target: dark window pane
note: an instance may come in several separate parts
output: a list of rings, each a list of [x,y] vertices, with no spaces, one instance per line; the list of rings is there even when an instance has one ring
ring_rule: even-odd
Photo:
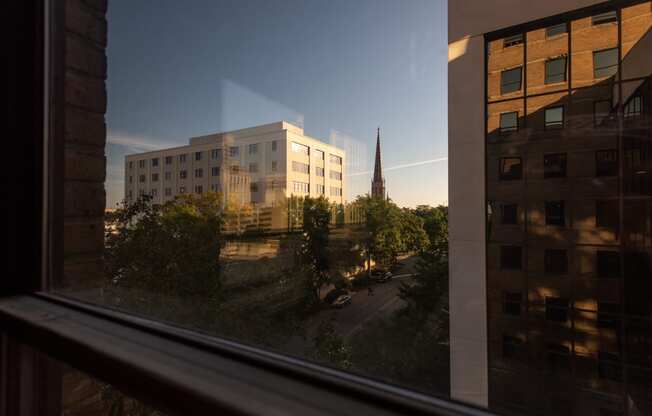
[[[567,320],[568,298],[549,297],[545,297],[546,315],[546,320],[556,322],[566,322]]]
[[[522,293],[503,292],[503,313],[507,315],[511,315],[518,316],[521,314]]]
[[[547,37],[551,37],[559,35],[567,32],[567,25],[566,23],[563,23],[556,25],[546,28],[546,35]]]
[[[624,107],[624,117],[628,118],[640,116],[642,113],[642,107],[643,103],[641,95],[635,95],[628,100]]]
[[[618,67],[618,48],[609,49],[600,51],[596,51],[593,53],[594,73],[594,77],[597,78],[607,77],[616,74]]]
[[[522,250],[520,246],[501,246],[501,268],[507,270],[520,270],[522,267]]]
[[[618,175],[618,154],[617,150],[604,150],[602,151],[596,151],[596,176],[600,177],[603,176],[614,176]]]
[[[517,224],[517,204],[502,204],[501,207],[501,214],[502,224]]]
[[[595,25],[603,24],[617,21],[617,12],[615,11],[610,11],[608,12],[607,12],[592,16],[592,24]]]
[[[565,206],[564,201],[550,201],[545,203],[545,215],[546,225],[565,226]]]
[[[595,126],[599,126],[603,124],[607,120],[613,117],[612,109],[612,105],[610,100],[602,100],[594,102],[594,122]]]
[[[596,252],[597,260],[597,276],[600,278],[619,278],[621,273],[620,268],[620,256],[619,252],[615,251],[608,251],[600,250]]]
[[[546,351],[546,363],[549,370],[554,372],[559,371],[566,371],[570,370],[570,350],[567,346],[559,344],[548,344]]]
[[[596,202],[596,227],[617,228],[619,223],[619,212],[618,201],[614,200],[601,200]]]
[[[520,180],[522,177],[522,167],[521,158],[501,158],[499,161],[499,176],[501,180]]]
[[[568,272],[568,266],[567,251],[563,249],[547,249],[544,253],[544,265],[546,274],[552,274],[556,275],[565,274]]]
[[[599,377],[605,379],[616,381],[620,381],[622,377],[622,373],[620,359],[618,355],[613,353],[605,352],[599,352],[598,371]]]
[[[547,129],[562,128],[564,124],[564,106],[557,106],[559,107],[547,108],[545,111],[545,128]]]
[[[502,71],[501,76],[501,94],[505,94],[521,90],[521,75],[522,68],[518,67],[513,69]]]
[[[603,302],[598,302],[598,327],[603,328],[618,329],[620,320],[619,321],[618,317],[621,312],[621,308],[619,304]]]
[[[566,154],[551,154],[544,156],[544,178],[559,178],[566,177]]]
[[[503,335],[502,346],[502,354],[504,358],[514,358],[518,357],[521,353],[523,349],[523,342],[520,338],[509,335]]]
[[[504,40],[504,47],[508,47],[517,45],[523,43],[523,34],[519,34],[508,37],[507,36]]]
[[[500,116],[500,132],[505,133],[519,130],[518,129],[518,112],[511,112],[507,113],[502,113]]]
[[[545,82],[546,84],[566,81],[566,57],[558,57],[560,58],[551,59],[545,62]]]

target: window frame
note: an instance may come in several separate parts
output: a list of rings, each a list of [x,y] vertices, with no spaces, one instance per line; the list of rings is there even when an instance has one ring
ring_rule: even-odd
[[[557,105],[555,106],[547,107],[544,111],[544,130],[559,130],[564,129],[565,125],[565,105]],[[561,122],[549,122],[547,119],[548,112],[553,110],[557,110],[561,108]]]
[[[500,113],[499,126],[499,131],[500,135],[509,135],[515,132],[518,132],[519,128],[519,111],[508,111]],[[516,117],[515,124],[516,125],[505,128],[503,128],[503,118],[509,115],[513,115],[514,113]]]
[[[517,66],[517,67],[506,69],[501,71],[500,86],[500,95],[512,94],[517,93],[521,91],[523,87],[523,66]],[[504,90],[505,85],[509,85],[516,84],[516,82],[504,83],[503,78],[506,73],[515,71],[517,70],[519,71],[519,75],[518,88],[513,90],[507,91]]]
[[[56,381],[61,375],[57,359],[110,383],[132,397],[169,412],[200,414],[260,414],[271,408],[283,413],[330,414],[337,409],[366,414],[490,415],[486,411],[464,404],[419,393],[279,354],[111,309],[96,306],[46,291],[59,272],[62,258],[58,218],[63,205],[63,110],[65,105],[62,73],[64,60],[64,0],[47,0],[42,2],[15,2],[24,12],[25,21],[9,19],[10,33],[22,33],[31,40],[21,52],[24,59],[8,60],[10,65],[27,65],[28,71],[9,71],[10,77],[22,77],[20,95],[29,105],[8,107],[33,121],[20,128],[26,140],[10,145],[28,147],[33,150],[15,162],[19,171],[34,174],[34,184],[24,196],[35,202],[12,214],[12,218],[31,226],[10,230],[9,235],[18,242],[33,241],[23,246],[21,255],[30,260],[21,266],[14,258],[7,264],[8,274],[0,282],[0,329],[2,344],[0,382],[2,399],[7,399],[6,410],[28,401],[34,406],[21,406],[19,416],[61,413]],[[18,95],[10,93],[9,100],[18,102]],[[29,346],[38,347],[42,352],[28,351]],[[169,361],[153,359],[165,355]],[[21,348],[6,348],[19,343]],[[10,188],[21,186],[18,180]],[[204,360],[188,359],[201,356]],[[211,365],[215,371],[205,371]]]
[[[544,66],[544,85],[547,85],[559,83],[563,83],[567,82],[568,74],[568,57],[565,55],[560,55],[562,56],[553,57],[546,59]],[[563,79],[559,80],[549,80],[549,65],[555,62],[560,60],[564,60],[563,71]],[[558,76],[561,74],[552,74]]]
[[[619,61],[618,59],[619,49],[618,47],[614,47],[608,48],[592,51],[592,55],[593,75],[594,79],[602,79],[611,77],[617,75],[618,71]],[[603,66],[599,68],[596,67],[596,56],[603,53],[610,52],[614,52],[615,50],[616,56],[616,61],[614,65]],[[598,76],[596,71],[601,70],[608,68],[615,68],[616,68],[613,74],[603,75]]]
[[[568,33],[568,23],[566,22],[562,22],[564,23],[561,23],[546,27],[546,39],[551,39],[559,37]],[[549,30],[561,27],[562,25],[564,29],[564,31],[563,32],[555,33],[551,35]]]

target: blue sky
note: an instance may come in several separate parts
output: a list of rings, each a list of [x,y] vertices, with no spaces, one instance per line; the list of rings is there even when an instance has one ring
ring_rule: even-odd
[[[380,125],[386,184],[390,197],[401,206],[445,203],[447,199],[447,79],[446,2],[441,0],[227,0],[112,0],[109,9],[108,82],[107,208],[123,198],[123,161],[126,154],[186,144],[189,137],[247,127],[284,119],[303,126],[307,135],[347,148],[351,156],[348,199],[369,191],[376,129]]]

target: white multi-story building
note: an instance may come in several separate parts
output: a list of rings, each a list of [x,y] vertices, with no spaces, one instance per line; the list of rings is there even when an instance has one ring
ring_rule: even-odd
[[[289,196],[310,197],[326,196],[333,203],[341,204],[345,202],[345,151],[305,135],[303,129],[287,122],[282,121],[260,126],[190,138],[188,145],[155,151],[129,155],[125,156],[125,198],[133,201],[139,194],[151,194],[154,203],[164,203],[179,195],[193,193],[219,192],[223,195],[225,202],[262,208],[283,205]]]

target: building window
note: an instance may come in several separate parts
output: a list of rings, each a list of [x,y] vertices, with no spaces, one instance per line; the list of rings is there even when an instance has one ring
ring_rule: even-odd
[[[544,124],[545,129],[558,129],[563,128],[564,124],[564,106],[557,106],[555,107],[547,108],[544,115],[545,119],[545,126]]]
[[[165,180],[168,181],[172,179],[172,172],[167,171],[169,172],[165,172]]]
[[[257,154],[258,150],[258,144],[256,143],[252,144],[249,144],[248,147],[248,153],[251,155]]]
[[[518,112],[509,112],[500,114],[500,133],[506,133],[513,132],[518,130]]]
[[[186,179],[187,177],[187,172],[186,170],[183,170],[179,171],[179,178],[182,179]]]
[[[152,188],[150,193],[152,197],[156,197],[157,195],[157,190],[156,188]]]
[[[307,155],[309,155],[309,147],[305,145],[294,142],[292,142],[291,145],[291,150],[296,153],[301,153]]]
[[[544,252],[544,265],[545,273],[549,275],[562,275],[567,274],[568,270],[568,266],[567,251],[563,249],[546,249]]]
[[[196,153],[195,151],[195,161],[201,161],[202,159],[202,153],[201,151],[197,151]]]
[[[597,321],[598,328],[619,329],[619,321],[618,317],[621,312],[621,308],[619,304],[607,302],[599,302],[598,305],[598,323]]]
[[[322,184],[316,184],[316,190],[317,194],[322,195],[326,194],[325,193],[325,186]]]
[[[303,163],[295,161],[292,161],[292,170],[295,172],[303,173],[305,174],[309,174],[310,169],[308,164]]]
[[[234,165],[230,166],[230,173],[233,174],[239,174],[240,172],[240,167],[237,165]]]
[[[600,78],[612,76],[617,73],[618,65],[618,47],[609,49],[593,52],[594,78]]]
[[[153,182],[158,182],[159,176],[159,174],[157,173],[153,173],[151,176],[152,183]]]
[[[618,176],[618,154],[617,150],[613,149],[611,150],[606,150],[596,151],[595,158],[596,156],[596,177],[611,176]]]
[[[167,165],[171,165],[173,160],[172,156],[166,156],[165,159],[165,164]]]
[[[134,191],[130,190],[128,192],[128,198],[131,199],[133,198],[133,192]]]
[[[271,164],[271,168],[272,172],[276,172],[277,170],[277,161],[272,161]]]
[[[221,159],[221,154],[220,149],[212,149],[211,152],[211,159],[216,160],[217,160]]]
[[[271,144],[271,150],[273,151],[277,151],[277,141],[272,141]]]
[[[179,160],[179,163],[186,163],[186,154],[182,154],[178,156]]]
[[[213,167],[212,166],[211,171],[212,176],[219,176],[219,167]]]
[[[617,200],[597,200],[596,203],[596,227],[617,228],[619,223],[619,209]]]
[[[250,192],[255,193],[259,191],[258,183],[252,182],[250,185]]]
[[[544,155],[544,178],[562,178],[566,177],[566,153],[561,153],[559,154],[554,154]]]
[[[325,154],[323,151],[316,149],[314,149],[314,154],[316,159],[321,160],[325,160]]]
[[[566,81],[567,67],[567,60],[566,56],[562,56],[557,58],[549,59],[545,62],[545,78],[544,80],[545,84],[557,83]]]
[[[195,193],[198,194],[202,194],[203,190],[203,189],[202,185],[196,185],[195,188]]]
[[[507,315],[520,316],[521,310],[522,294],[518,292],[503,292],[503,314]]]
[[[551,38],[559,35],[567,33],[567,25],[566,23],[563,23],[552,26],[546,28],[546,36],[547,38]]]
[[[146,175],[140,175],[139,178],[139,182],[142,183],[146,182]]]
[[[252,173],[257,173],[258,171],[258,164],[256,163],[250,163],[249,166],[249,172]]]
[[[294,181],[293,184],[293,192],[298,193],[309,193],[309,184],[307,183]]]
[[[518,34],[504,38],[503,45],[504,49],[505,48],[517,45],[523,43],[523,34]]]
[[[323,167],[316,167],[315,171],[316,175],[316,176],[323,177],[324,177],[325,172]]]
[[[199,168],[201,169],[195,169],[195,178],[202,178],[203,176],[203,169]]]
[[[501,94],[505,94],[518,91],[521,89],[521,85],[522,67],[510,69],[501,72]]]
[[[133,169],[133,161],[129,161],[128,164],[129,169]]]
[[[596,253],[597,263],[596,265],[598,278],[619,278],[621,273],[620,268],[620,254],[616,251],[598,250]]]
[[[186,188],[182,186],[183,187],[179,187],[179,192],[180,194],[184,194],[186,192]]]
[[[591,19],[592,25],[597,25],[615,22],[618,20],[616,11],[610,11],[608,12],[607,12],[592,16]]]
[[[500,256],[501,264],[500,262],[501,269],[506,270],[520,270],[522,267],[522,250],[520,246],[500,246]]]
[[[502,224],[517,224],[518,220],[517,215],[517,204],[501,204],[501,220]]]
[[[329,173],[330,180],[331,179],[332,179],[340,181],[342,180],[342,173],[340,172],[331,170]]]
[[[219,192],[219,184],[211,184],[211,191],[214,192]]]
[[[546,225],[561,226],[565,226],[565,205],[564,201],[549,201],[545,203],[545,219]]]
[[[601,125],[610,118],[611,114],[612,105],[610,100],[602,100],[594,102],[594,124],[596,127]]]
[[[233,146],[229,147],[229,156],[232,157],[238,157],[239,155],[239,147],[237,146]]]
[[[569,302],[567,298],[553,297],[545,297],[545,310],[546,320],[554,322],[566,323],[567,319],[568,311],[567,311]]]
[[[330,195],[333,196],[342,196],[342,189],[338,187],[331,187],[330,190]]]
[[[631,118],[640,116],[642,113],[642,97],[639,95],[633,95],[627,102],[624,107],[624,118]]]
[[[145,160],[139,160],[139,168],[145,168]]]
[[[172,189],[170,188],[165,188],[164,192],[165,196],[171,196],[172,194]]]
[[[128,181],[130,184],[133,183],[133,176],[130,175],[128,178]]]
[[[158,167],[159,163],[159,159],[157,158],[153,158],[152,160],[151,158],[151,163],[152,167]]]
[[[600,351],[598,355],[598,374],[600,378],[604,379],[618,382],[622,380],[622,369],[620,360],[618,354],[608,352],[604,352]]]
[[[334,155],[330,154],[329,157],[330,163],[332,163],[338,165],[342,165],[342,158],[339,156]]]
[[[569,347],[561,344],[549,343],[546,347],[546,363],[549,370],[554,372],[559,371],[568,371],[571,369],[570,358],[570,351]]]
[[[521,158],[507,157],[509,158],[499,158],[499,176],[500,180],[520,180],[522,177],[522,165]]]
[[[523,342],[520,338],[513,336],[503,334],[502,339],[502,354],[503,358],[514,358],[518,357],[523,349]]]

